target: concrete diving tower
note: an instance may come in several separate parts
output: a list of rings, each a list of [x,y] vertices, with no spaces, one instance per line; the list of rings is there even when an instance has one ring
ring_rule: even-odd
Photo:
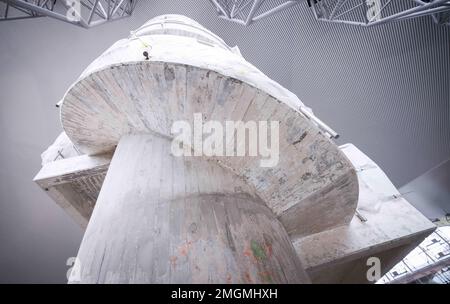
[[[395,250],[420,240],[433,230],[433,225],[411,207],[405,216],[412,224],[380,223],[366,227],[362,235],[360,224],[353,224],[361,188],[351,155],[358,154],[345,152],[329,139],[336,134],[323,123],[293,94],[269,78],[243,58],[236,47],[230,48],[218,37],[189,18],[177,15],[165,15],[150,20],[127,38],[117,42],[91,64],[65,94],[61,106],[61,122],[65,132],[43,155],[43,167],[34,180],[86,229],[78,254],[76,275],[72,275],[70,282],[93,283],[303,283],[324,281],[323,275],[338,264],[342,273],[333,278],[334,282],[343,281],[348,272],[342,270],[343,264],[352,269],[378,246],[384,252],[390,249],[389,262],[402,257]],[[227,121],[279,121],[279,159],[275,167],[260,166],[261,156],[174,156],[171,152],[173,136],[171,129],[175,121],[186,121],[194,125],[194,118],[199,112],[203,121],[217,121],[225,125]],[[363,268],[346,281],[360,280]],[[387,218],[385,213],[375,212],[373,218]],[[365,197],[378,197],[365,187]],[[368,232],[374,234],[369,240],[361,241]],[[334,250],[326,256],[323,251]],[[321,243],[320,248],[310,245]],[[380,180],[387,180],[383,173]]]

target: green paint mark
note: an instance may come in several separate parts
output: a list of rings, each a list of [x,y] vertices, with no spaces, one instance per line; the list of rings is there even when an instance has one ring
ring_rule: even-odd
[[[267,283],[273,283],[270,273],[266,272],[262,272],[261,274],[260,272],[260,275],[263,281]]]
[[[251,248],[252,252],[255,257],[256,258],[260,260],[265,259],[266,259],[266,254],[264,248],[256,241],[252,240],[251,243]]]

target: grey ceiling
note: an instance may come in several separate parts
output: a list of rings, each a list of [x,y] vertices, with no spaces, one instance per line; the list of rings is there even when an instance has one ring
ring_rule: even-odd
[[[444,218],[445,216],[450,219],[450,158],[442,163],[406,184],[399,189],[400,193],[403,193],[405,198],[428,218],[432,220]]]
[[[0,200],[0,282],[65,282],[66,258],[75,255],[83,232],[31,180],[40,167],[39,154],[50,144],[61,130],[57,109],[53,106],[86,66],[106,48],[154,16],[169,13],[183,14],[193,18],[220,36],[230,45],[238,45],[244,57],[272,78],[291,90],[323,120],[341,134],[338,144],[352,142],[365,152],[383,168],[397,186],[401,186],[450,156],[450,27],[436,26],[428,17],[372,28],[361,28],[352,26],[316,22],[306,4],[299,5],[246,28],[217,18],[213,7],[205,0],[152,0],[141,2],[132,18],[105,25],[88,31],[47,18],[0,23],[0,137],[1,141]]]

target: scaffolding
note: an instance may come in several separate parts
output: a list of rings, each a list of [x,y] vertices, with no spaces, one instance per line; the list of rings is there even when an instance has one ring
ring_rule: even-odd
[[[243,25],[247,26],[254,22],[272,15],[299,3],[304,2],[304,0],[209,0],[216,8],[219,17]]]
[[[339,23],[362,26],[372,26],[397,21],[424,16],[430,16],[436,24],[450,25],[450,0],[209,0],[215,7],[220,18],[248,26],[254,22],[270,16],[295,5],[303,3],[311,9],[316,19],[320,21]]]
[[[321,1],[312,1],[311,6],[316,19],[322,21],[349,24],[361,26],[371,26],[425,16],[430,16],[435,23],[449,25],[450,9],[450,0],[323,0]]]
[[[431,282],[435,283],[450,284],[450,226],[438,228],[417,247],[413,250],[400,262],[396,265],[383,277],[376,283],[380,284],[416,283],[427,283]]]
[[[65,22],[86,28],[88,28],[116,20],[131,16],[137,4],[138,0],[0,0],[0,21],[13,20],[29,18],[35,18],[47,16]]]

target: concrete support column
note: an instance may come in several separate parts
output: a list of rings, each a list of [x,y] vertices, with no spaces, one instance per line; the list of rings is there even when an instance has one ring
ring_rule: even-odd
[[[70,282],[93,283],[302,283],[309,282],[291,242],[284,228],[274,215],[244,182],[215,163],[196,157],[175,157],[170,154],[170,140],[148,135],[128,135],[121,139],[116,150],[80,248],[76,266],[80,273],[71,276]]]

